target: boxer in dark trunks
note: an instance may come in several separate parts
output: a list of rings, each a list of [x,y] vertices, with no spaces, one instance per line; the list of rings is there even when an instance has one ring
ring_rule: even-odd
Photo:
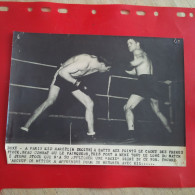
[[[85,116],[86,122],[87,120],[88,130],[87,135],[95,135],[94,126],[94,115],[93,111],[94,103],[90,96],[90,92],[88,88],[82,80],[82,78],[95,73],[109,71],[111,67],[110,66],[106,66],[104,62],[101,62],[99,58],[93,55],[84,54],[80,54],[69,59],[61,65],[61,66],[57,71],[54,76],[54,78],[50,86],[49,93],[47,99],[37,108],[29,119],[26,123],[21,129],[28,132],[31,125],[49,106],[53,105],[57,98],[59,94],[60,90],[66,90],[66,92],[70,93],[84,105],[86,109]]]
[[[151,61],[148,57],[146,53],[141,49],[140,45],[141,44],[133,39],[129,39],[127,42],[129,50],[129,51],[133,53],[134,59],[134,60],[130,62],[130,66],[132,67],[132,71],[127,71],[125,72],[129,74],[138,76],[138,85],[133,93],[130,97],[127,102],[124,106],[124,111],[125,111],[128,128],[131,134],[132,140],[134,136],[134,118],[133,109],[143,100],[149,98],[152,109],[169,133],[173,132],[172,131],[169,125],[168,121],[164,115],[160,112],[159,107],[159,103],[158,99],[159,99],[161,95],[160,96],[161,91],[158,88],[158,84],[153,75],[153,66]]]

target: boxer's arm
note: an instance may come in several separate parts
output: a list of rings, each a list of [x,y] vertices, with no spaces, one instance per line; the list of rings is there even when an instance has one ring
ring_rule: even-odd
[[[88,65],[84,65],[84,63],[80,63],[77,62],[73,63],[70,65],[66,67],[65,67],[59,71],[59,75],[66,80],[72,83],[73,84],[75,84],[77,80],[78,79],[76,79],[71,75],[74,74],[78,73],[79,76],[83,76],[84,72],[85,74],[85,70],[87,66]]]
[[[141,59],[137,59],[132,61],[131,60],[130,64],[133,68],[134,67],[141,65],[143,62],[143,60]]]
[[[130,62],[131,66],[133,66],[133,67],[141,65],[145,60],[147,57],[146,58],[146,53],[140,50],[136,50],[134,53],[134,60]]]
[[[129,71],[125,70],[126,73],[132,75],[136,75],[136,71],[134,67],[131,71]]]
[[[137,57],[132,61],[130,63],[131,66],[135,67],[140,65],[144,62],[144,58],[142,56],[138,56],[140,57]]]
[[[71,74],[74,73],[78,72],[80,70],[75,66],[69,66],[67,67],[66,67],[59,71],[59,75],[66,80],[72,83],[73,84],[78,80],[74,78],[73,78]]]

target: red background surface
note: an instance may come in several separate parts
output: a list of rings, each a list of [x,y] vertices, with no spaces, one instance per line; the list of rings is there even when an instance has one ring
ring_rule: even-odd
[[[0,11],[0,188],[28,188],[63,187],[92,187],[94,188],[107,187],[195,187],[195,126],[194,120],[195,112],[195,60],[194,56],[195,50],[195,17],[189,17],[189,13],[195,13],[195,9],[152,7],[147,7],[123,5],[72,5],[49,3],[18,3],[0,2],[0,6],[9,6],[9,11]],[[11,62],[11,57],[12,39],[13,31],[33,32],[40,33],[75,34],[106,35],[134,36],[155,37],[180,38],[184,38],[185,79],[186,133],[187,155],[187,167],[148,167],[114,166],[74,166],[70,165],[58,166],[36,165],[7,165],[6,161],[5,148],[6,123],[7,113],[10,66]],[[68,9],[68,14],[58,14],[58,8],[64,8]],[[135,12],[140,10],[145,11],[146,16],[137,16]],[[130,10],[130,15],[121,15],[119,10]],[[176,13],[181,11],[185,12],[187,17],[177,17]],[[47,7],[51,8],[51,12],[42,12],[41,7]],[[28,12],[27,7],[32,7],[34,11]],[[96,10],[97,14],[91,14],[92,8]],[[160,16],[154,16],[154,11],[158,11]]]

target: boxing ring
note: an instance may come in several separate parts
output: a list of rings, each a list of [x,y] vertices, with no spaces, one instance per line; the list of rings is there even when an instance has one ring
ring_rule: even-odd
[[[116,75],[109,75],[108,80],[106,84],[107,88],[107,92],[105,94],[95,93],[96,97],[106,99],[107,104],[106,117],[97,117],[97,120],[110,122],[115,121],[122,122],[126,123],[126,119],[122,117],[113,117],[112,105],[112,101],[122,101],[123,105],[125,104],[129,97],[113,93],[113,89],[116,87],[115,83],[126,82],[132,82],[138,80],[135,78],[127,77]],[[162,83],[165,87],[166,86],[168,93],[168,98],[166,102],[164,102],[164,106],[167,107],[169,114],[169,119],[170,123],[174,123],[173,113],[172,100],[172,81],[164,82],[158,81]],[[49,68],[55,71],[58,67],[58,66],[40,63],[24,60],[13,58],[12,59],[12,66],[17,66],[22,63],[23,64],[27,64],[35,66],[40,66],[45,68]],[[10,82],[10,87],[19,88],[32,89],[40,91],[49,91],[49,88],[47,88],[40,86],[29,85],[18,83]],[[75,116],[60,114],[49,114],[48,117],[51,118],[73,119],[80,120],[85,120],[85,116]],[[23,116],[21,115],[28,116],[29,116],[33,113],[27,112],[23,112],[15,110],[9,110],[8,114],[11,115],[16,115]],[[143,120],[135,120],[138,122],[152,122],[154,121]],[[71,121],[70,124],[70,144],[71,142],[71,129],[73,121]],[[34,107],[32,111],[36,110],[35,109]],[[121,88],[121,86],[118,87]],[[136,119],[136,115],[135,118]]]

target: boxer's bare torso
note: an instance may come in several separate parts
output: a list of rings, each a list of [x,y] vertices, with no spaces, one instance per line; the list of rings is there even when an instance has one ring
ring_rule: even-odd
[[[98,71],[97,68],[97,67],[94,63],[97,59],[97,57],[92,55],[84,54],[80,54],[82,55],[75,56],[66,61],[59,70],[64,71],[62,70],[67,71],[68,69],[72,72],[69,73],[75,78],[77,78],[79,77],[88,75]],[[72,68],[75,67],[77,68]]]
[[[147,55],[143,50],[139,49],[138,49],[133,52],[134,58],[134,60],[130,62],[130,65],[134,67],[136,72],[136,75],[139,76],[145,74],[152,75],[153,73],[153,68],[151,60],[149,59]]]
[[[54,83],[57,76],[59,75],[68,81],[74,84],[76,80],[77,79],[84,76],[92,74],[96,72],[101,72],[101,68],[102,69],[104,70],[106,67],[104,63],[102,63],[98,62],[98,60],[96,56],[87,54],[82,54],[72,57],[62,64],[60,68],[57,71],[54,76],[53,82],[51,83]]]

